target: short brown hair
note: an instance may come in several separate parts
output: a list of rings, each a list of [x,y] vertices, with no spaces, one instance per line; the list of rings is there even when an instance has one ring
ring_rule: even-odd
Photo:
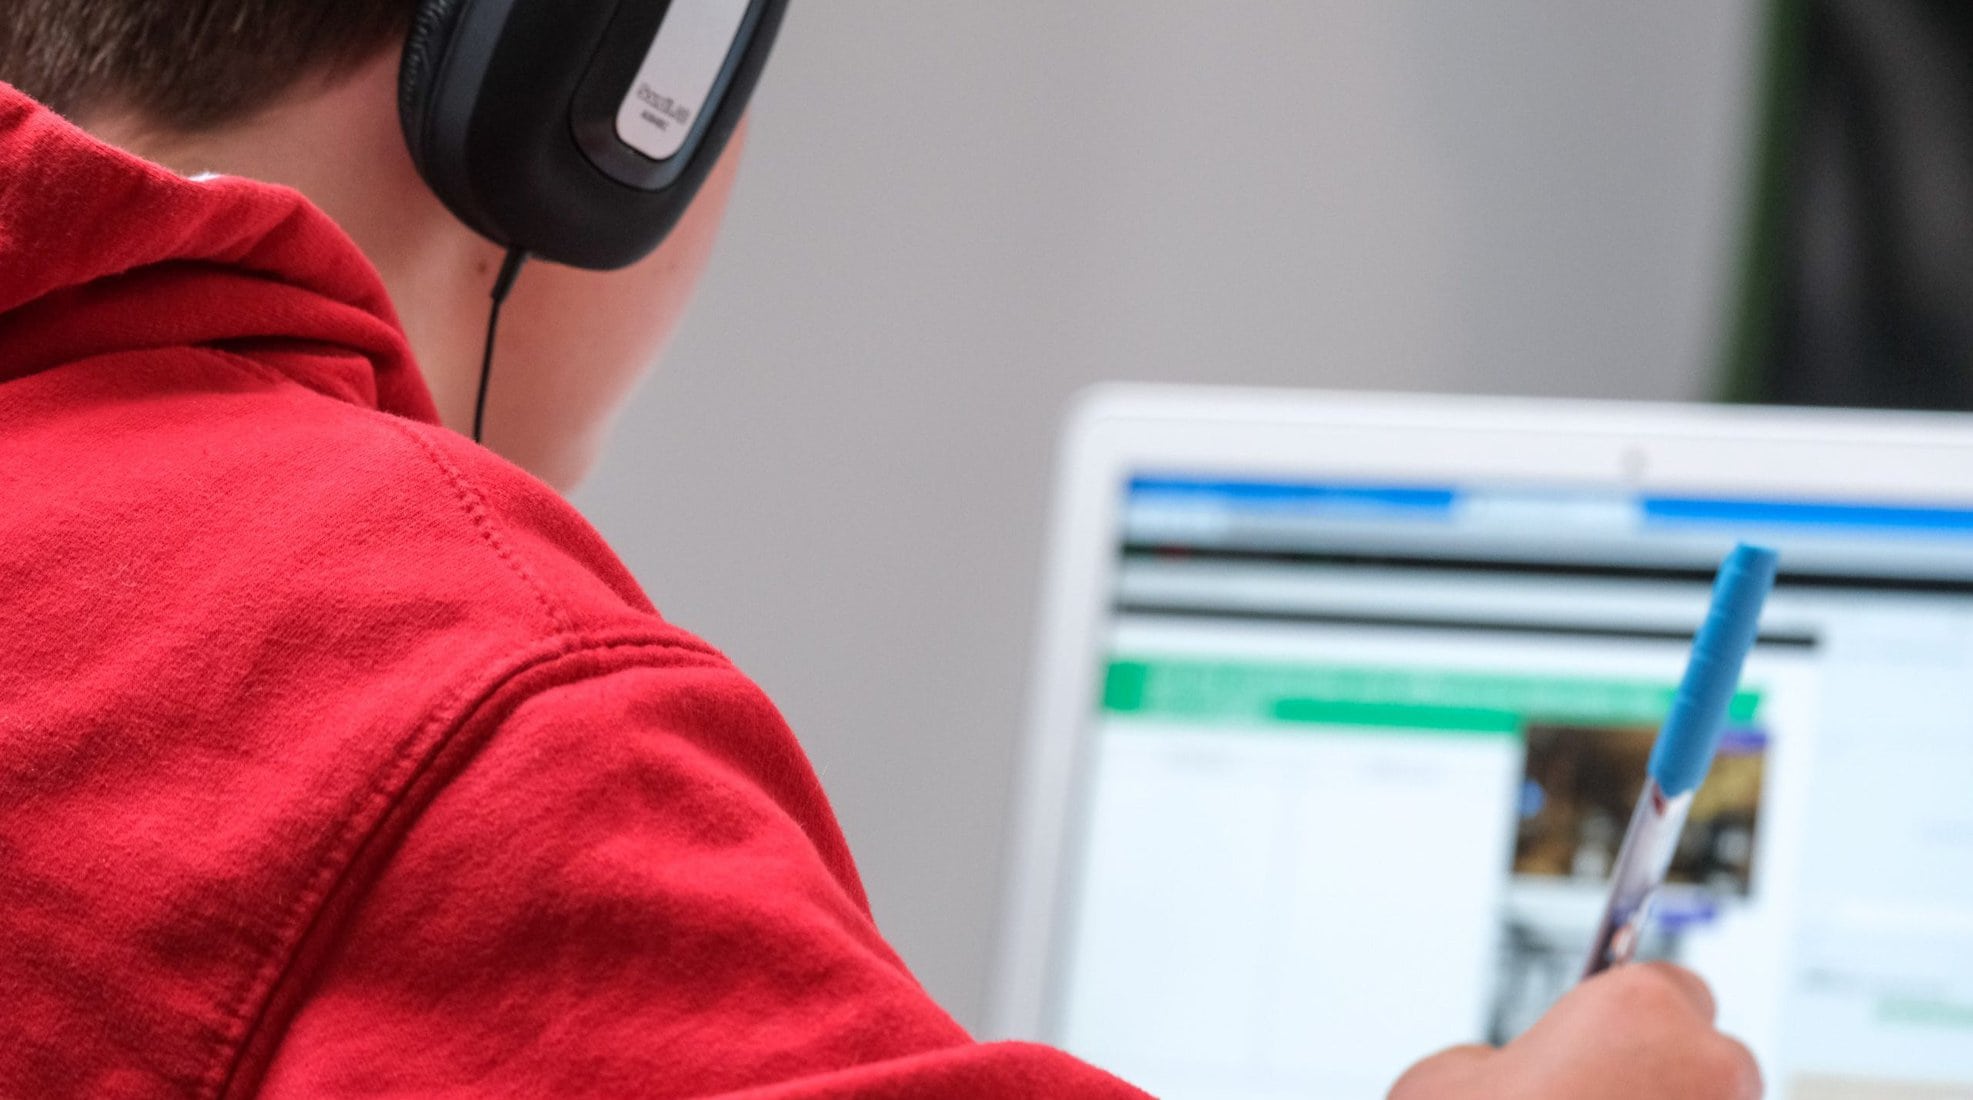
[[[302,79],[347,68],[395,41],[407,29],[416,0],[0,0],[0,78],[73,119],[103,112],[130,112],[153,126],[182,134],[206,131],[237,121],[268,105]]]

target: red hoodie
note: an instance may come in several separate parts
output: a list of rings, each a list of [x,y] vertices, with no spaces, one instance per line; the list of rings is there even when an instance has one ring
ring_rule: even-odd
[[[798,746],[760,691],[708,646],[661,620],[620,563],[564,500],[518,469],[441,427],[377,276],[338,229],[293,192],[238,179],[190,182],[102,145],[0,84],[0,1097],[388,1097],[441,1096],[842,1098],[1135,1097],[1143,1094],[1043,1046],[974,1044],[925,994],[878,934],[837,825]]]

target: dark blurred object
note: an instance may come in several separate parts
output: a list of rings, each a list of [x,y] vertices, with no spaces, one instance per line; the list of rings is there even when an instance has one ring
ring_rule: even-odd
[[[1736,400],[1796,404],[1973,410],[1973,4],[1962,0],[1774,0],[1762,134],[1741,299],[1729,350],[1729,395]]]

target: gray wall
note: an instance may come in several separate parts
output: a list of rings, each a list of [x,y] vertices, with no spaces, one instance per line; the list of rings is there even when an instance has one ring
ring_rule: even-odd
[[[751,154],[721,251],[681,340],[625,416],[611,455],[579,499],[670,616],[721,646],[770,690],[803,736],[857,851],[881,924],[933,993],[969,1026],[980,1023],[993,954],[1009,788],[1020,730],[1055,428],[1070,393],[1092,381],[1122,379],[1667,398],[1702,397],[1729,277],[1757,20],[1752,0],[1190,0],[800,0],[758,103]]]

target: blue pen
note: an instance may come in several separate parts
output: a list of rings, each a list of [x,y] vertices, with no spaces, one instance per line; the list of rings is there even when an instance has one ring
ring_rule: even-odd
[[[1775,581],[1777,556],[1773,550],[1742,544],[1731,552],[1719,570],[1709,611],[1696,636],[1688,665],[1650,756],[1648,775],[1617,859],[1609,898],[1584,971],[1584,978],[1632,961],[1654,896],[1664,881],[1695,792],[1710,769],[1730,704],[1736,692],[1744,663],[1757,638],[1761,611]]]

